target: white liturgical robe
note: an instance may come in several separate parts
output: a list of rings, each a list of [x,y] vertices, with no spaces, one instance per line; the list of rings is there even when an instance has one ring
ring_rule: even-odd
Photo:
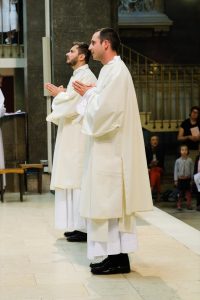
[[[79,80],[87,84],[96,82],[96,78],[87,65],[84,65],[74,71],[67,87],[67,91],[59,93],[53,100],[52,105],[52,113],[46,117],[48,121],[55,123],[58,127],[54,156],[52,173],[51,184],[52,191],[56,188],[64,189],[71,188],[80,188],[82,175],[83,162],[83,158],[85,147],[85,135],[81,131],[81,124],[75,121],[79,116],[76,110],[76,106],[81,98],[79,94],[75,92],[72,86],[72,81]]]
[[[5,167],[4,152],[3,143],[2,132],[0,127],[0,169],[6,168]],[[0,118],[3,117],[6,111],[5,107],[4,106],[4,96],[0,88]],[[5,175],[3,175],[3,186],[5,187],[6,184]],[[1,119],[0,121],[1,123]]]
[[[79,214],[79,199],[81,182],[83,169],[83,163],[85,147],[85,136],[81,131],[81,126],[80,122],[76,122],[76,120],[79,116],[76,110],[76,107],[81,98],[79,94],[75,92],[72,86],[72,81],[79,80],[87,84],[96,82],[96,78],[89,68],[87,64],[80,67],[74,71],[67,87],[67,91],[59,93],[53,100],[52,105],[52,113],[47,116],[47,121],[55,123],[58,127],[54,153],[51,183],[51,189],[55,191],[55,210],[56,216],[55,214],[56,227],[62,229],[73,230],[78,229],[75,223],[77,224],[77,215],[72,218],[71,214]],[[74,221],[70,223],[69,219],[74,219]]]
[[[95,88],[88,91],[82,99],[87,101],[87,105],[83,120],[82,132],[90,137],[87,149],[87,154],[81,191],[80,212],[83,217],[88,219],[90,224],[92,224],[92,231],[90,235],[90,240],[104,242],[108,241],[109,232],[109,220],[114,219],[118,219],[119,232],[130,233],[134,231],[134,216],[135,212],[152,210],[153,207],[147,167],[143,136],[138,107],[135,91],[131,76],[125,64],[119,57],[116,57],[102,68]]]

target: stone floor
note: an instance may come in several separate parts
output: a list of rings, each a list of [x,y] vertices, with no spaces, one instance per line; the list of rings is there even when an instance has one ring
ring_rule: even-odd
[[[200,296],[200,232],[179,220],[155,207],[152,212],[137,214],[139,245],[138,251],[130,256],[132,272],[126,275],[93,276],[88,267],[89,262],[86,256],[86,244],[66,242],[61,232],[54,230],[54,196],[48,192],[41,195],[28,193],[24,198],[24,202],[19,202],[19,193],[5,193],[5,203],[0,203],[0,300],[133,300],[199,300]]]
[[[186,205],[187,204],[183,203],[183,207],[182,211],[178,211],[176,207],[176,202],[163,202],[158,203],[154,204],[159,208],[171,215],[175,217],[193,227],[199,230],[200,230],[200,212],[196,210],[196,202],[195,198],[193,198],[192,203],[193,210],[187,210]]]
[[[172,186],[173,178],[165,178],[165,182],[162,182],[161,189],[162,193],[161,194],[161,200],[158,204],[156,201],[156,195],[154,195],[154,202],[155,206],[168,213],[169,214],[191,226],[199,230],[200,230],[200,212],[196,211],[196,199],[194,193],[192,199],[192,204],[193,210],[190,210],[192,211],[186,209],[186,201],[183,201],[182,206],[182,211],[178,211],[176,208],[176,201],[171,198],[170,197],[169,201],[164,201],[162,200],[162,196],[163,192],[167,191],[171,191],[175,190],[173,184]]]

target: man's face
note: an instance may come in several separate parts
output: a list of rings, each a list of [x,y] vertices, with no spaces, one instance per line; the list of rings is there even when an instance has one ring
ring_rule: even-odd
[[[157,147],[159,142],[159,140],[157,136],[153,136],[153,138],[152,136],[150,142],[152,147]]]
[[[196,120],[198,119],[199,115],[199,111],[197,109],[193,109],[195,110],[192,110],[191,115],[191,119]]]
[[[79,46],[75,45],[68,51],[70,52],[66,53],[66,63],[71,66],[75,66],[77,64],[79,56],[78,47]]]
[[[97,32],[93,34],[89,48],[89,49],[91,52],[92,56],[94,60],[101,61],[104,55],[104,49],[103,44],[104,42],[101,43],[100,40],[99,36],[100,32]]]

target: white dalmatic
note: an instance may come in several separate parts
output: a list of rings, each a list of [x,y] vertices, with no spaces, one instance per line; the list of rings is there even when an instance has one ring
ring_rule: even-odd
[[[76,120],[80,117],[75,109],[81,98],[79,94],[75,92],[72,86],[72,82],[76,80],[82,81],[86,84],[96,83],[96,78],[89,68],[87,64],[80,67],[74,71],[67,87],[67,91],[59,93],[53,100],[52,105],[52,113],[47,116],[47,121],[52,122],[58,126],[53,162],[51,182],[50,190],[55,190],[55,224],[56,228],[70,231],[77,230],[86,231],[86,227],[84,219],[80,217],[79,211],[80,203],[80,190],[82,178],[86,136],[81,131],[82,124]]]
[[[81,216],[87,219],[88,225],[88,257],[91,258],[94,256],[133,252],[137,247],[137,242],[135,224],[135,213],[138,211],[148,211],[153,209],[147,166],[143,136],[136,96],[134,87],[130,73],[125,65],[120,58],[116,56],[113,60],[106,64],[102,68],[95,88],[91,89],[84,95],[83,100],[87,102],[83,120],[82,132],[88,136],[89,144],[86,159],[81,190],[80,212]],[[79,105],[76,110],[81,114],[81,110]]]

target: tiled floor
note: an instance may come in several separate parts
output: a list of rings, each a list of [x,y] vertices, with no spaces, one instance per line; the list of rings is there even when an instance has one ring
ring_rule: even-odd
[[[63,238],[62,233],[54,229],[54,196],[48,192],[42,195],[25,195],[23,204],[19,202],[19,194],[5,194],[6,203],[0,203],[0,300],[104,300],[200,300],[200,235],[198,231],[156,208],[151,212],[138,214],[138,233],[140,246],[137,252],[131,255],[131,261],[132,273],[125,275],[93,276],[90,272],[88,266],[89,262],[86,257],[86,244],[70,243]]]
[[[171,215],[179,219],[193,227],[199,230],[200,230],[200,212],[196,210],[196,200],[193,196],[192,204],[193,210],[188,210],[186,207],[186,203],[183,203],[183,207],[182,211],[178,211],[176,207],[176,201],[174,202],[164,202],[156,203],[156,206]]]

